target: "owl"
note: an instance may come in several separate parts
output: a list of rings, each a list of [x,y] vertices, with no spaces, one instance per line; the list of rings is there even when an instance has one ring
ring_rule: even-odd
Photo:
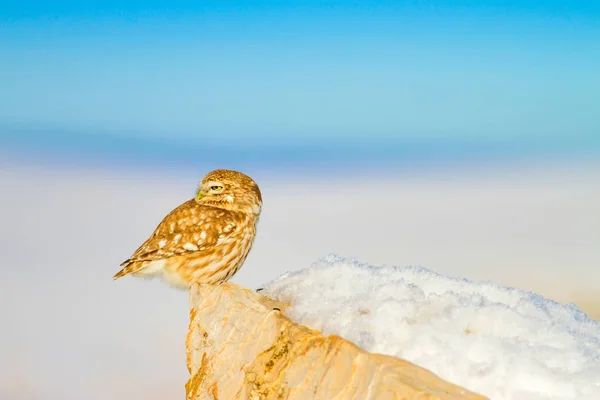
[[[124,268],[114,275],[114,279],[129,275],[150,277],[160,276],[169,284],[178,288],[188,288],[195,283],[219,284],[228,280],[240,269],[252,247],[262,206],[262,197],[258,185],[251,178],[240,172],[229,170],[214,170],[204,177],[194,198],[185,202],[173,210],[163,219],[149,238],[134,252],[132,256],[120,265]]]

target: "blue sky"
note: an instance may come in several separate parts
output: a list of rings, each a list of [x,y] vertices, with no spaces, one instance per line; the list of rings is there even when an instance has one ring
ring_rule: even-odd
[[[296,144],[357,142],[384,146],[418,141],[442,143],[477,143],[494,147],[500,142],[507,147],[600,150],[600,3],[591,1],[252,1],[157,2],[159,1],[5,2],[0,10],[0,88],[0,143],[21,147],[45,140],[56,146],[73,138],[91,145],[99,140],[118,147],[126,141],[190,144]]]

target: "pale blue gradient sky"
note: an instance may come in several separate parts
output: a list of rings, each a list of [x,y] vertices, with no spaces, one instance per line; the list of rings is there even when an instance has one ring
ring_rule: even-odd
[[[600,153],[600,6],[587,2],[531,1],[295,2],[178,2],[96,2],[10,3],[0,9],[0,50],[4,58],[0,66],[0,144],[21,148],[35,147],[40,140],[56,144],[65,136],[80,141],[101,141],[105,147],[119,148],[118,136],[144,142],[150,139],[192,147],[233,142],[240,144],[344,144],[351,139],[381,147],[409,145],[416,141],[447,143],[450,149],[468,142],[475,153],[498,150],[497,146],[534,152],[545,149]]]

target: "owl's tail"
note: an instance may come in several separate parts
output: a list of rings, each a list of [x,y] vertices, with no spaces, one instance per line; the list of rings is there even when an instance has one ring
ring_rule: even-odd
[[[129,259],[122,263],[123,268],[113,276],[114,281],[115,280],[127,275],[134,273],[138,271],[144,267],[143,263],[135,262]]]

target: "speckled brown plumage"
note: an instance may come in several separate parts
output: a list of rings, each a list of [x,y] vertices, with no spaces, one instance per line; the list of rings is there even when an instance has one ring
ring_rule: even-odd
[[[162,275],[167,282],[175,286],[188,288],[192,283],[216,284],[229,280],[240,268],[248,255],[254,241],[256,229],[262,206],[262,197],[257,184],[249,177],[237,171],[225,170],[215,170],[205,176],[200,185],[196,197],[185,202],[173,210],[162,220],[153,233],[133,254],[130,258],[120,265],[124,268],[115,275],[114,280],[129,274],[140,276],[151,276]]]

